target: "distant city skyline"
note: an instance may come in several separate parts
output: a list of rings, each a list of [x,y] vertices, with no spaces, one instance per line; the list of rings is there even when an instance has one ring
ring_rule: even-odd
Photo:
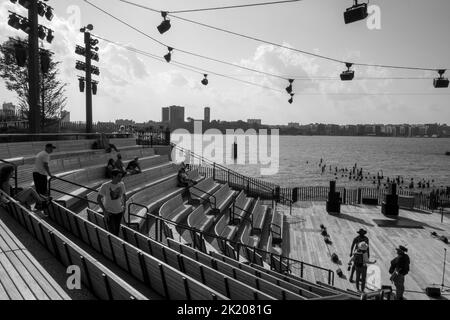
[[[450,89],[435,89],[432,84],[436,71],[420,72],[354,66],[356,80],[348,82],[337,80],[345,65],[319,59],[277,47],[229,35],[176,20],[169,31],[161,36],[155,28],[161,21],[161,16],[117,1],[91,0],[95,4],[147,33],[154,38],[177,47],[242,66],[266,72],[302,78],[293,82],[294,100],[289,105],[287,92],[275,92],[209,74],[209,86],[201,85],[202,75],[178,68],[172,63],[159,62],[104,41],[99,41],[100,71],[98,92],[93,101],[93,121],[110,121],[120,118],[130,118],[136,121],[157,119],[162,106],[181,105],[188,109],[191,118],[203,119],[205,106],[211,107],[212,119],[226,119],[230,121],[255,118],[272,125],[289,122],[355,124],[367,122],[382,123],[415,123],[450,122]],[[183,15],[197,21],[250,35],[288,46],[348,61],[439,68],[450,68],[450,43],[435,34],[443,30],[450,30],[450,0],[421,1],[417,0],[375,1],[381,10],[381,30],[368,30],[365,21],[344,25],[343,11],[352,4],[353,0],[324,0],[212,12],[202,12]],[[55,19],[45,24],[56,32],[52,45],[44,43],[45,48],[53,51],[55,60],[61,61],[61,80],[67,83],[67,110],[75,121],[85,121],[85,97],[79,91],[75,62],[78,58],[73,50],[84,42],[79,28],[91,22],[94,26],[93,33],[116,42],[153,53],[160,57],[167,53],[166,49],[140,34],[126,27],[82,1],[70,0],[58,0],[51,3],[55,10]],[[262,85],[284,90],[288,83],[283,79],[276,79],[190,56],[176,50],[172,54],[175,60]],[[8,26],[8,10],[24,14],[24,8],[7,0],[0,3],[0,43],[12,36],[24,37],[24,33]],[[191,7],[205,7],[211,4],[208,0],[170,1],[154,0],[151,7],[169,10]],[[17,102],[15,94],[7,90],[0,79],[0,96],[6,101]],[[382,79],[395,77],[406,78],[415,77],[423,79]],[[134,0],[138,4],[149,5],[145,0]],[[363,80],[357,78],[383,78],[379,79]],[[318,80],[322,77],[334,79]]]

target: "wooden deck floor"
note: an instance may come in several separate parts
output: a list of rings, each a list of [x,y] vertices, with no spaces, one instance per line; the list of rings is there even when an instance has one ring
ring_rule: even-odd
[[[444,251],[449,245],[431,236],[430,233],[434,231],[441,235],[450,236],[450,216],[444,217],[444,223],[440,224],[440,215],[400,210],[400,217],[405,220],[411,220],[422,225],[423,229],[409,228],[390,228],[377,226],[372,220],[377,219],[388,219],[381,214],[381,207],[363,206],[342,206],[340,215],[333,216],[326,213],[324,202],[310,203],[303,202],[297,204],[290,216],[289,210],[285,210],[285,236],[283,242],[283,253],[288,254],[292,258],[315,264],[336,271],[339,267],[343,271],[346,279],[340,279],[336,274],[335,285],[341,288],[355,290],[355,286],[348,281],[349,274],[347,268],[352,240],[357,235],[356,231],[362,228],[367,230],[370,243],[371,260],[377,260],[375,266],[379,267],[382,285],[390,285],[388,269],[391,261],[395,256],[395,248],[399,245],[406,245],[411,261],[410,272],[405,279],[406,290],[405,299],[429,299],[424,293],[424,289],[433,284],[441,285],[442,279]],[[313,271],[307,268],[305,272],[307,279],[326,282],[326,273],[318,271]],[[320,231],[320,224],[325,225],[333,243],[330,247],[326,245]],[[337,253],[343,265],[334,264],[331,260],[331,253]],[[445,275],[445,284],[450,286],[450,270]],[[371,272],[369,268],[368,273],[368,283],[375,277],[370,277]],[[450,260],[447,256],[447,266]]]

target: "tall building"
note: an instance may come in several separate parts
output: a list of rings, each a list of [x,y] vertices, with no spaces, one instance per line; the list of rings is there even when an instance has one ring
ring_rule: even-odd
[[[210,109],[209,107],[205,107],[204,110],[204,122],[206,123],[210,123]]]
[[[170,118],[169,107],[163,107],[162,110],[162,122],[169,122],[170,120]]]
[[[4,113],[12,114],[16,114],[15,113],[16,108],[15,108],[14,104],[10,103],[3,103],[3,104],[2,108]]]
[[[162,122],[170,123],[169,124],[170,129],[175,129],[183,126],[185,117],[185,112],[184,107],[176,106],[172,106],[168,107],[163,107],[162,110]]]

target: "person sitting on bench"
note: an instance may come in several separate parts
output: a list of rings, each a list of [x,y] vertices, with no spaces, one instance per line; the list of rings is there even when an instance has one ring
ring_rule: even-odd
[[[196,184],[196,182],[188,177],[188,175],[186,172],[186,166],[182,162],[180,169],[179,168],[177,179],[178,177],[178,184],[180,187],[184,187],[188,188]]]
[[[22,188],[15,189],[10,185],[10,181],[13,177],[15,171],[14,167],[10,165],[5,165],[0,170],[0,189],[6,194],[12,197],[21,203],[30,210],[31,208],[31,204],[35,204],[34,209],[40,211],[44,209],[48,204],[51,199],[43,196],[37,193],[35,189],[31,188],[21,189]],[[2,202],[5,204],[7,199],[2,197]]]
[[[128,163],[126,170],[129,174],[136,174],[141,173],[141,169],[138,160],[138,156]]]

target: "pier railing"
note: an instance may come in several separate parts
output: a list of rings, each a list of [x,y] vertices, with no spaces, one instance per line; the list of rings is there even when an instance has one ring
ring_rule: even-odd
[[[351,188],[337,187],[335,191],[340,193],[341,203],[344,204],[352,205],[368,203],[372,204],[381,205],[385,199],[387,194],[391,194],[388,189],[368,188]],[[438,210],[441,206],[450,206],[450,194],[444,193],[438,195],[434,195],[430,193],[422,193],[414,191],[399,189],[396,195],[414,198],[413,209],[426,210]],[[281,192],[290,197],[294,202],[301,201],[327,201],[329,191],[330,191],[329,187],[319,186],[310,186],[312,187],[282,188]]]

